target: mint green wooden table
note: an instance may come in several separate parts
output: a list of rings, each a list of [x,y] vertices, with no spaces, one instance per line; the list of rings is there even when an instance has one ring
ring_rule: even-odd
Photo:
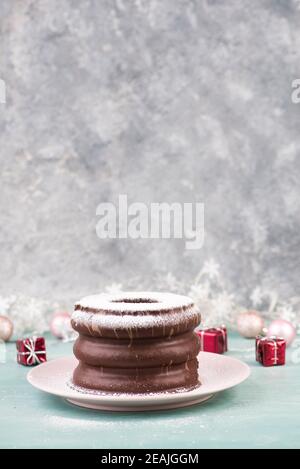
[[[289,362],[285,367],[263,368],[254,361],[254,343],[231,334],[229,344],[232,351],[228,353],[243,360],[251,366],[252,373],[249,379],[238,387],[224,392],[204,404],[180,410],[148,413],[107,413],[83,409],[71,405],[58,398],[43,393],[31,387],[25,379],[29,368],[18,365],[15,360],[16,355],[15,344],[8,344],[7,349],[7,362],[0,365],[0,448],[7,448],[214,448],[218,447],[233,448],[247,447],[254,448],[287,448],[300,447],[300,366]],[[59,342],[48,336],[48,360],[72,353],[72,344]]]

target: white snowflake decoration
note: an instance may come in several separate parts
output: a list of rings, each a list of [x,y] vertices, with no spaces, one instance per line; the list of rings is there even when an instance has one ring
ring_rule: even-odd
[[[48,330],[49,330],[49,318],[53,311],[53,305],[43,300],[25,296],[26,295],[16,295],[11,297],[7,300],[8,308],[5,314],[11,319],[14,325],[13,338],[22,338],[24,335],[41,334]]]
[[[295,324],[296,320],[296,313],[293,309],[291,305],[287,304],[285,304],[278,306],[278,308],[276,310],[276,314],[281,318],[291,322],[291,323]]]
[[[281,318],[289,321],[296,326],[300,322],[299,311],[297,314],[296,309],[300,310],[300,298],[296,297],[292,298],[287,302],[280,300],[278,293],[274,290],[265,290],[260,287],[256,287],[251,294],[250,298],[254,307],[260,307],[261,314],[268,320],[273,320],[276,318]]]
[[[199,302],[203,301],[208,300],[210,293],[210,287],[208,282],[205,282],[201,283],[192,285],[189,292],[189,296],[193,298],[195,302]]]
[[[210,259],[204,263],[202,270],[200,272],[200,277],[207,275],[210,280],[219,279],[220,277],[220,265],[217,263],[212,259]]]
[[[169,272],[163,277],[159,274],[155,280],[145,277],[128,279],[126,289],[139,289],[144,290],[153,288],[153,283],[157,283],[159,288],[178,293],[187,293],[192,298],[202,314],[202,325],[206,327],[217,327],[223,324],[236,328],[236,319],[242,308],[236,302],[235,295],[227,291],[224,280],[220,272],[220,265],[213,259],[209,259],[205,263],[194,281],[191,285],[186,285],[175,277],[173,273]],[[14,322],[14,338],[20,338],[26,334],[41,333],[49,330],[50,318],[54,311],[58,309],[59,305],[23,295],[12,295],[8,297],[0,296],[0,314],[6,315]],[[249,297],[253,306],[259,310],[266,320],[270,321],[278,317],[288,320],[298,327],[298,335],[300,335],[300,297],[294,297],[287,301],[283,302],[276,291],[257,286]],[[124,291],[122,283],[113,283],[105,288],[106,292],[111,294]],[[295,349],[295,363],[300,357],[300,339],[293,342]],[[75,339],[67,331],[64,338],[66,341]]]
[[[164,282],[166,286],[166,288],[172,292],[178,291],[180,289],[181,285],[179,281],[176,278],[171,272],[168,272],[167,276],[165,277]]]
[[[108,286],[107,285],[105,289],[108,294],[114,294],[119,293],[123,290],[122,288],[122,284],[118,283],[112,283],[112,284]]]
[[[250,299],[254,307],[260,306],[263,302],[263,293],[261,288],[260,287],[256,287],[253,291],[250,296]]]
[[[235,304],[234,295],[226,291],[223,280],[220,273],[220,266],[212,259],[205,262],[202,268],[196,278],[195,282],[191,286],[188,294],[192,298],[202,314],[202,326],[207,327],[218,327],[224,323],[234,325],[234,319],[238,311],[237,305]]]

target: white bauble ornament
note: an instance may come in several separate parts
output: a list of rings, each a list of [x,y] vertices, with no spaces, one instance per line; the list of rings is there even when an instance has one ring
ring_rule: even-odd
[[[72,330],[71,323],[70,321],[71,317],[69,313],[67,312],[56,312],[52,317],[50,323],[50,330],[54,336],[60,339],[64,339],[69,335]]]
[[[12,336],[13,332],[13,324],[11,320],[8,317],[4,316],[0,316],[0,340],[2,340],[5,342],[9,341]]]
[[[247,312],[240,313],[237,318],[237,329],[240,334],[244,337],[249,338],[254,338],[262,332],[264,326],[264,322],[260,314],[256,311],[245,311]]]
[[[268,326],[267,336],[276,336],[284,338],[286,341],[287,346],[288,346],[292,343],[296,336],[296,330],[292,323],[289,321],[282,319],[279,319],[272,321],[269,327]]]

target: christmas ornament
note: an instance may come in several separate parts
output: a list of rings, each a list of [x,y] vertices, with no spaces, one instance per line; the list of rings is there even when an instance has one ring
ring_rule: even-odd
[[[70,318],[71,320],[71,315],[67,312],[56,312],[52,317],[50,323],[50,330],[52,334],[56,337],[60,339],[65,339],[72,330],[71,325]]]
[[[13,332],[13,324],[11,320],[8,317],[0,315],[0,340],[2,340],[5,342],[9,341],[12,336]]]
[[[45,339],[42,337],[31,337],[33,338],[28,338],[17,340],[16,344],[17,352],[17,359],[18,363],[27,366],[33,366],[42,363],[46,361],[46,352]]]
[[[202,330],[195,331],[200,338],[200,350],[215,353],[222,354],[228,350],[227,339],[227,330],[225,326],[218,328],[209,328]]]
[[[283,319],[277,319],[273,321],[272,321],[268,328],[267,335],[268,336],[276,336],[283,337],[285,340],[288,347],[291,343],[292,343],[296,336],[296,330],[292,323],[290,321]]]
[[[258,336],[256,339],[256,360],[266,367],[284,365],[285,363],[286,341],[282,338],[274,336],[272,337],[266,337]]]
[[[264,322],[262,318],[257,311],[247,311],[246,312],[240,313],[237,318],[237,329],[239,333],[243,336],[247,338],[254,338],[261,333],[264,326]]]

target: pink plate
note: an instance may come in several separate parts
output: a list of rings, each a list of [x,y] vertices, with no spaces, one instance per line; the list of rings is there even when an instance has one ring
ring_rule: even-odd
[[[46,362],[32,369],[27,376],[28,381],[35,387],[43,391],[63,398],[75,405],[99,410],[120,411],[137,411],[160,410],[178,408],[197,404],[207,400],[217,393],[235,386],[246,380],[250,373],[249,367],[244,363],[232,357],[205,352],[199,352],[199,374],[202,385],[195,389],[183,392],[140,395],[118,394],[93,394],[80,392],[71,388],[68,384],[78,360],[73,357],[65,357]]]

